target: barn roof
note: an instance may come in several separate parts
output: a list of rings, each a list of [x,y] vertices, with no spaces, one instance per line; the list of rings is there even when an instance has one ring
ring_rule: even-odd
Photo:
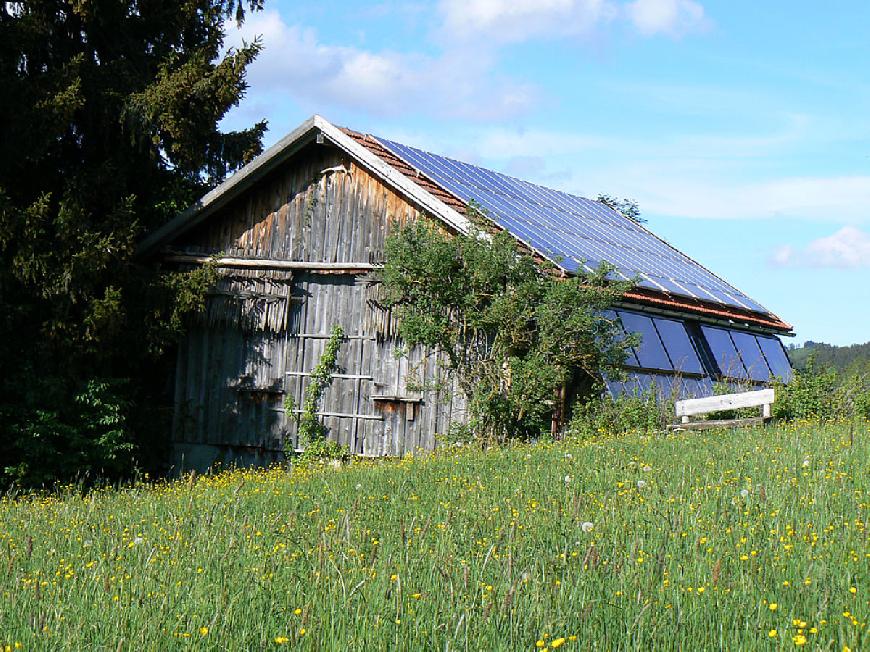
[[[467,231],[471,225],[464,213],[470,202],[477,204],[495,225],[508,231],[531,250],[570,274],[592,269],[605,260],[616,267],[616,276],[638,282],[625,299],[664,310],[692,312],[709,317],[779,331],[788,331],[792,328],[769,310],[638,223],[600,203],[384,139],[338,128],[319,116],[314,116],[143,242],[140,249],[149,252],[196,225],[312,141],[329,140],[414,203],[458,231]]]

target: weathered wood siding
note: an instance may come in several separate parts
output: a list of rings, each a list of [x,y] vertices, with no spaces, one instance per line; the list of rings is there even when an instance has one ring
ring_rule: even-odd
[[[336,149],[326,146],[313,146],[295,156],[292,162],[274,172],[249,191],[180,239],[174,248],[190,253],[222,253],[228,256],[318,262],[381,262],[385,238],[393,220],[402,223],[416,216],[418,210]]]
[[[289,396],[297,409],[302,405],[311,370],[318,362],[333,325],[340,324],[347,335],[338,354],[339,371],[321,401],[321,414],[332,438],[356,452],[369,455],[400,455],[420,448],[433,449],[437,433],[446,432],[452,420],[464,420],[464,402],[452,387],[446,386],[436,357],[418,348],[399,358],[389,316],[373,304],[378,291],[374,277],[361,273],[323,273],[317,270],[286,272],[265,269],[223,270],[224,278],[209,300],[205,316],[190,331],[179,352],[176,376],[176,411],[174,429],[176,449],[187,457],[186,465],[203,468],[216,460],[258,462],[278,458],[287,438],[297,446],[295,420],[284,412],[284,398]],[[380,263],[383,259],[384,241],[392,225],[417,218],[417,210],[338,151],[326,146],[313,146],[169,247],[175,253],[320,263]]]

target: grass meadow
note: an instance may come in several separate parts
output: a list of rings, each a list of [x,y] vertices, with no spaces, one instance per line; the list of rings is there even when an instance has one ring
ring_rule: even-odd
[[[734,431],[622,436],[482,450],[468,447],[391,461],[364,461],[340,468],[244,470],[79,494],[72,489],[48,496],[8,496],[0,501],[0,650],[555,650],[868,650],[868,505],[870,437],[866,426],[802,424]]]

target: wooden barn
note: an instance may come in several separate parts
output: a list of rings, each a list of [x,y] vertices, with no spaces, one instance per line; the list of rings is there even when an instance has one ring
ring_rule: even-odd
[[[394,225],[417,219],[432,219],[452,233],[470,228],[464,211],[471,201],[483,207],[496,228],[506,229],[530,251],[557,264],[567,275],[609,261],[623,278],[640,279],[613,312],[627,331],[642,333],[642,343],[625,361],[629,380],[609,383],[613,395],[651,389],[674,395],[709,395],[715,380],[761,385],[774,376],[788,378],[792,370],[777,335],[790,333],[790,325],[635,222],[601,204],[373,136],[342,129],[316,115],[144,241],[141,250],[163,264],[187,268],[216,259],[221,279],[208,297],[206,310],[179,347],[175,374],[174,463],[185,468],[206,468],[214,462],[262,463],[280,458],[288,437],[295,446],[295,421],[284,412],[285,396],[301,406],[309,373],[318,362],[333,325],[340,324],[347,336],[339,351],[339,370],[320,407],[331,437],[361,455],[395,455],[436,445],[438,435],[465,418],[464,398],[442,379],[436,355],[418,348],[398,357],[394,321],[378,302],[379,286],[373,272],[382,264],[385,239]]]

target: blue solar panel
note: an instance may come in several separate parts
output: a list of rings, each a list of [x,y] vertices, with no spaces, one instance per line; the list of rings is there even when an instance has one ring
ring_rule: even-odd
[[[691,398],[696,398],[710,396],[713,394],[713,388],[712,381],[706,377],[701,379],[691,378],[684,378],[680,380],[679,397],[680,400]]]
[[[665,318],[654,317],[653,320],[675,371],[686,373],[703,374],[703,368],[683,323]]]
[[[669,375],[638,372],[630,372],[624,381],[607,381],[608,389],[613,397],[626,396],[638,397],[643,396],[654,396],[658,401],[671,399],[679,390],[674,388],[675,377]]]
[[[647,316],[636,313],[619,310],[618,314],[626,331],[630,333],[639,333],[642,339],[639,346],[635,350],[639,364],[643,368],[673,371],[673,366],[654,327],[652,319]]]
[[[731,336],[751,379],[757,381],[768,381],[771,376],[771,372],[754,335],[753,334],[737,331],[731,331]]]
[[[702,324],[701,329],[713,354],[716,363],[722,375],[733,378],[747,379],[748,376],[728,331],[708,326]]]
[[[778,338],[771,336],[762,336],[758,335],[757,341],[762,350],[773,375],[778,378],[786,382],[790,381],[793,374],[791,366],[786,353],[781,343]]]
[[[385,139],[378,139],[383,146],[464,201],[476,201],[499,226],[508,230],[519,239],[569,272],[577,272],[587,262],[588,267],[596,267],[601,260],[616,266],[622,279],[640,277],[639,286],[770,314],[765,308],[669,245],[640,225],[600,203],[540,186],[475,166],[432,154]]]
[[[610,309],[603,311],[603,315],[608,319],[616,322],[621,332],[621,333],[616,336],[617,341],[621,341],[625,339],[625,332],[623,327],[616,312]],[[624,364],[637,367],[640,366],[638,359],[634,351],[633,347],[627,348],[626,359]]]
[[[617,398],[627,393],[628,393],[625,386],[625,383],[622,381],[607,379],[605,379],[605,382],[608,392],[612,397]]]

